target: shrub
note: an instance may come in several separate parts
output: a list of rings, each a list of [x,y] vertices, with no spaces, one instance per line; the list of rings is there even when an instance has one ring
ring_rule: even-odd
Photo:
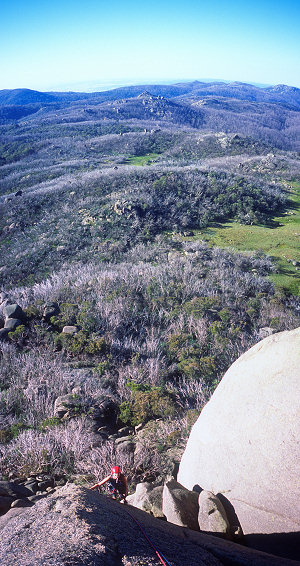
[[[50,321],[53,326],[60,331],[62,330],[64,326],[71,325],[75,325],[77,322],[78,305],[71,303],[61,303],[59,309],[60,310],[59,314],[50,318]]]
[[[58,426],[61,422],[59,418],[55,417],[51,417],[44,419],[39,426],[39,429],[43,431],[44,430]]]
[[[106,353],[109,349],[108,343],[104,337],[94,336],[89,336],[85,331],[81,330],[73,335],[62,333],[56,336],[55,339],[56,346],[63,348],[67,352],[74,356],[84,354],[93,355],[97,355]]]
[[[23,422],[19,422],[11,425],[10,430],[11,436],[12,438],[16,438],[24,431],[29,430],[33,428],[31,425],[28,425]]]
[[[110,355],[109,354],[105,360],[98,363],[93,369],[94,373],[100,377],[101,377],[106,374],[105,373],[111,369],[112,369],[112,356]]]
[[[197,318],[202,318],[207,312],[218,308],[220,304],[220,298],[214,296],[210,297],[194,297],[191,301],[185,302],[184,309],[187,314],[192,315]]]
[[[183,332],[179,332],[181,333],[175,333],[169,336],[167,340],[167,346],[170,358],[172,359],[173,357],[178,358],[183,347],[184,347],[191,336]]]
[[[26,329],[25,325],[19,325],[16,329],[16,330],[9,332],[8,335],[10,339],[11,340],[17,344],[21,344],[26,334]]]
[[[276,317],[271,318],[270,323],[270,327],[274,329],[279,330],[281,324],[280,319],[278,316]]]
[[[29,320],[34,319],[38,319],[42,317],[42,309],[38,306],[34,304],[29,304],[28,306],[23,309],[26,316]]]
[[[0,429],[0,444],[5,444],[9,443],[12,439],[13,437],[11,431],[12,430],[6,429]]]
[[[196,422],[198,418],[200,413],[195,409],[189,409],[186,414],[186,417],[188,429],[189,431]]]
[[[216,372],[216,364],[214,358],[211,356],[199,357],[199,354],[195,348],[191,351],[187,350],[183,350],[179,357],[179,362],[177,366],[180,372],[185,376],[190,379],[201,379],[208,382]]]
[[[166,438],[166,444],[170,446],[174,446],[178,444],[182,437],[182,431],[177,429],[168,434]]]
[[[12,471],[20,477],[25,477],[34,474],[44,472],[52,472],[64,469],[65,461],[63,466],[60,452],[59,452],[57,443],[50,438],[32,431],[27,431],[20,434],[18,438],[9,444],[2,456],[1,469],[2,473],[7,473]]]
[[[137,390],[133,392],[130,401],[125,401],[120,404],[120,412],[119,417],[122,422],[134,426],[140,423],[145,423],[151,419],[160,418],[165,418],[174,417],[179,408],[176,404],[176,399],[172,394],[161,388],[157,387],[147,391]]]
[[[77,317],[77,324],[85,331],[89,333],[95,331],[97,326],[97,319],[94,313],[93,315],[94,306],[91,301],[83,301],[80,307]]]

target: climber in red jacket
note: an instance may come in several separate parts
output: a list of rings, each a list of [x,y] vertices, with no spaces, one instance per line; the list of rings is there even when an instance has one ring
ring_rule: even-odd
[[[127,479],[125,475],[121,472],[121,468],[118,466],[113,466],[111,469],[111,474],[89,489],[95,489],[99,487],[107,482],[107,485],[111,494],[114,500],[119,496],[121,501],[126,502],[127,492]]]

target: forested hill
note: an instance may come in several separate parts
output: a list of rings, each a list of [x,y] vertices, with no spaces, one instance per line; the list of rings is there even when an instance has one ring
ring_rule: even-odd
[[[188,83],[182,83],[171,85],[143,85],[122,87],[106,91],[89,93],[73,92],[43,92],[27,89],[12,89],[0,90],[0,104],[27,104],[37,102],[51,103],[52,102],[69,102],[77,100],[101,101],[135,97],[142,91],[146,91],[155,96],[163,96],[167,98],[187,97],[219,96],[225,98],[233,98],[246,101],[272,103],[284,105],[296,110],[300,110],[300,89],[291,86],[283,85],[278,85],[261,88],[250,84],[238,82],[227,83],[217,82],[207,83],[195,81]]]
[[[51,92],[45,93],[27,89],[5,90],[0,91],[0,123],[4,124],[39,112],[39,117],[43,118],[47,113],[66,111],[74,118],[86,121],[90,119],[89,113],[110,119],[117,119],[120,111],[124,114],[124,104],[128,105],[127,117],[134,117],[140,119],[149,119],[149,111],[152,112],[152,118],[167,121],[172,113],[171,121],[207,131],[237,132],[255,137],[282,149],[299,149],[300,113],[300,89],[284,85],[262,88],[242,83],[203,83],[196,81],[189,83],[183,83],[172,85],[144,85],[124,87],[103,92],[87,93],[63,92]],[[146,93],[150,97],[156,107],[154,113],[147,104],[142,110],[140,96]],[[69,119],[65,115],[64,120]]]

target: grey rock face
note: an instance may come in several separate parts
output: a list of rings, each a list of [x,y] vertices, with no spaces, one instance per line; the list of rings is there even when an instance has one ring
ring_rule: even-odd
[[[6,513],[10,508],[13,501],[14,501],[13,497],[0,495],[0,515],[2,515]]]
[[[133,506],[143,510],[149,513],[155,517],[159,517],[163,518],[164,516],[162,509],[162,502],[163,486],[152,487],[154,486],[147,482],[137,484],[135,494],[132,496],[128,496],[132,499],[127,499]]]
[[[7,304],[3,309],[3,314],[7,320],[9,318],[16,319],[25,320],[26,316],[21,307],[17,304]]]
[[[8,334],[9,330],[5,328],[1,328],[0,331],[0,342],[6,341],[8,338]]]
[[[205,531],[215,535],[229,537],[230,531],[230,527],[224,507],[218,497],[211,492],[203,490],[200,494],[198,501],[199,505],[198,522],[201,531]]]
[[[1,293],[0,291],[0,307],[4,301],[8,299],[8,294],[6,292],[2,291]]]
[[[120,438],[118,435],[115,441],[115,445],[117,446],[122,444],[126,442],[129,442],[133,444],[132,437],[133,436],[121,436]]]
[[[54,302],[50,302],[52,303],[47,303],[44,305],[43,312],[43,317],[46,322],[49,322],[51,317],[56,315],[59,314],[60,311],[58,303]]]
[[[110,397],[103,395],[99,401],[97,405],[91,408],[91,416],[97,424],[97,429],[101,426],[111,425],[115,425],[117,417],[117,407],[114,401]]]
[[[239,358],[229,369],[201,414],[193,428],[180,465],[178,479],[187,489],[193,489],[195,485],[217,494],[221,493],[234,510],[245,534],[258,535],[277,533],[290,533],[299,531],[300,501],[299,469],[300,453],[299,448],[300,412],[300,329],[275,334],[264,339]]]
[[[0,296],[0,319],[3,320],[6,318],[4,314],[4,310],[6,306],[11,304],[11,301],[6,293],[1,293]]]
[[[29,489],[27,489],[25,485],[14,483],[16,482],[1,481],[0,484],[0,495],[7,496],[15,498],[24,498],[32,494]]]
[[[78,402],[77,397],[72,394],[67,394],[62,396],[61,396],[56,399],[54,405],[54,416],[60,418],[61,418],[66,415],[66,413],[75,407],[76,407],[77,403]]]
[[[35,494],[38,490],[38,485],[37,481],[32,481],[25,484],[26,488],[32,493]]]
[[[5,322],[4,329],[5,329],[9,332],[15,331],[18,326],[22,325],[22,321],[18,319],[14,318],[7,318]]]
[[[42,491],[46,491],[49,488],[53,488],[54,483],[52,479],[47,479],[49,480],[44,480],[38,483],[38,490]]]
[[[128,427],[124,427],[120,429],[119,429],[117,434],[119,438],[124,437],[131,436],[135,433],[134,432],[133,428],[126,426]]]
[[[62,330],[62,333],[71,335],[75,335],[78,331],[77,327],[75,326],[64,326]]]
[[[129,465],[132,465],[134,460],[134,454],[135,444],[131,441],[133,440],[125,440],[125,438],[123,442],[119,442],[124,439],[117,439],[116,439],[115,443],[119,440],[119,441],[115,446],[116,453],[116,457],[117,459],[121,459],[125,458],[128,461]]]
[[[33,507],[22,509],[12,509],[0,519],[0,546],[1,566],[64,566],[74,564],[89,566],[158,566],[158,557],[140,530],[134,519],[138,520],[144,530],[161,552],[173,566],[224,566],[224,564],[239,566],[292,566],[294,562],[253,551],[230,542],[182,528],[163,521],[159,521],[143,511],[110,500],[90,490],[69,484],[37,502]]]
[[[11,508],[14,508],[29,507],[33,505],[33,503],[27,499],[17,499],[13,501],[11,505]]]
[[[267,337],[268,336],[272,335],[274,333],[274,329],[273,329],[270,327],[261,327],[258,334],[259,339],[261,339],[261,340]]]
[[[198,493],[190,491],[185,488],[175,480],[171,479],[165,483],[163,491],[163,513],[169,522],[198,531],[199,530],[198,519]]]

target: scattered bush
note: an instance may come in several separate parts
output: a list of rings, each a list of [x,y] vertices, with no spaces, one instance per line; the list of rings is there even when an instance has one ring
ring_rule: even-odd
[[[95,355],[104,354],[109,351],[109,346],[107,342],[104,337],[97,337],[99,336],[92,337],[82,330],[73,335],[62,333],[56,336],[54,340],[57,348],[65,350],[68,353],[74,356],[85,354],[90,355]]]
[[[140,423],[145,423],[154,418],[169,418],[174,416],[178,410],[175,399],[172,394],[157,387],[158,388],[152,388],[147,391],[136,390],[132,392],[131,400],[120,403],[120,412],[119,417],[122,422],[134,426]]]

